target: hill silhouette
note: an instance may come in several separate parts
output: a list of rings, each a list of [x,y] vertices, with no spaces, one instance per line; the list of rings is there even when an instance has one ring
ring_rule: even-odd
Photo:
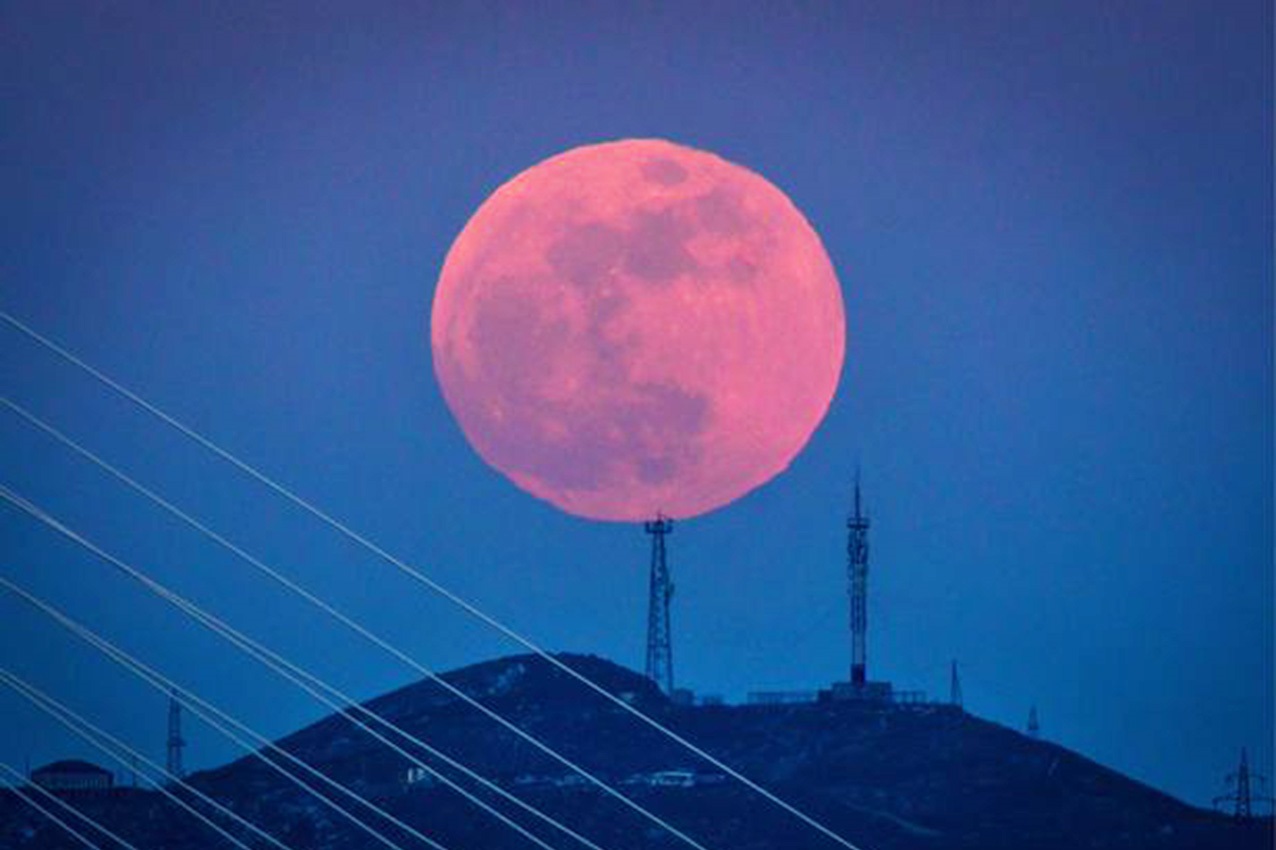
[[[1047,741],[1036,740],[949,706],[840,702],[776,705],[677,706],[669,702],[646,678],[594,656],[560,655],[561,660],[815,817],[865,850],[1056,850],[1090,848],[1177,850],[1256,850],[1272,846],[1272,820],[1244,824],[1195,808]],[[514,656],[447,673],[449,681],[714,850],[817,850],[838,846],[535,656]],[[610,850],[686,846],[430,681],[422,681],[369,701],[364,705]],[[279,745],[454,850],[500,850],[535,846],[436,781],[412,773],[412,763],[373,739],[342,712],[281,739]],[[299,850],[358,850],[382,846],[251,756],[191,777],[192,783]],[[67,798],[142,847],[218,849],[228,843],[153,792],[122,789],[110,794]],[[6,793],[0,796],[0,847],[39,850],[73,846],[73,841]],[[521,814],[492,793],[425,755],[424,761],[518,819],[556,848],[582,846]],[[406,847],[425,846],[389,827],[385,832]]]

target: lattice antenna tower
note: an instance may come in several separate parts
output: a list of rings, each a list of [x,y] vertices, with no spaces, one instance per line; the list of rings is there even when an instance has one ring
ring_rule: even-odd
[[[962,688],[957,661],[954,659],[951,663],[950,690],[950,704],[958,708],[963,708],[963,695]]]
[[[848,534],[848,576],[850,604],[851,658],[851,684],[862,687],[867,681],[867,590],[868,568],[868,531],[871,524],[862,507],[859,469],[855,477],[853,512],[847,520]]]
[[[666,695],[673,695],[673,658],[670,613],[670,605],[674,590],[666,555],[666,537],[673,531],[673,521],[658,512],[655,519],[644,524],[644,529],[652,538],[646,658],[646,676],[656,683]]]
[[[168,715],[167,759],[166,769],[170,775],[179,779],[184,778],[183,753],[186,743],[182,736],[182,708],[175,692],[170,692]]]
[[[1029,737],[1036,739],[1040,738],[1040,726],[1037,708],[1035,704],[1030,707],[1030,710],[1027,725],[1027,733]]]
[[[1235,818],[1243,821],[1251,819],[1254,815],[1255,806],[1266,806],[1269,810],[1273,808],[1273,798],[1266,794],[1266,777],[1252,772],[1249,766],[1247,749],[1242,748],[1238,770],[1226,776],[1226,783],[1229,789],[1228,793],[1215,798],[1214,804],[1217,809],[1231,803],[1232,813]]]

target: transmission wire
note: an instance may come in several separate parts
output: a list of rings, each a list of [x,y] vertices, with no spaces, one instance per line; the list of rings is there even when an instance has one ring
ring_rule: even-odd
[[[87,373],[97,380],[316,518],[485,624],[514,641],[684,748],[711,764],[823,835],[849,850],[863,850],[812,817],[648,715],[611,693],[588,677],[576,671],[530,639],[490,615],[310,502],[160,409],[69,351],[1,309],[0,318],[43,346]]]
[[[93,850],[103,850],[99,846],[70,825],[64,820],[39,803],[17,785],[12,785],[8,789],[34,809],[56,824],[83,844]],[[6,764],[0,763],[0,770],[19,778],[24,779],[21,775]],[[110,837],[115,838],[113,834],[101,827],[88,817],[76,812],[78,814]],[[133,846],[117,838],[128,850],[137,850]],[[70,807],[53,797],[63,807],[70,809]],[[32,783],[29,787],[35,788],[40,787]]]
[[[297,582],[273,568],[77,442],[10,399],[0,396],[0,403],[74,452],[88,460],[208,538],[382,650],[429,679],[534,747],[586,779],[605,793],[700,850],[705,849],[596,776],[456,686],[440,675]],[[593,850],[603,850],[597,844],[554,821],[497,786],[475,775],[476,779],[540,818],[546,820]]]
[[[262,762],[309,793],[389,847],[402,850],[401,845],[392,842],[379,832],[271,760],[261,754],[254,745],[227,727],[232,726],[242,731],[259,745],[287,759],[348,798],[356,802],[437,850],[441,847],[427,836],[370,801],[347,788],[193,692],[181,686],[56,608],[10,580],[0,576],[0,587],[4,587],[104,654],[113,661],[163,693],[177,695],[191,711]]]
[[[0,485],[0,498],[4,499],[114,566],[148,590],[181,610],[202,625],[285,677],[338,713],[349,707],[377,722],[455,768],[484,781],[465,766],[360,704],[348,695],[258,642],[106,551],[4,485]],[[388,747],[431,774],[471,802],[545,850],[557,850],[431,766],[352,715],[346,715],[347,719]],[[523,803],[492,783],[492,789],[515,802]],[[552,818],[544,816],[547,821],[554,823]],[[559,827],[571,834],[570,829]]]
[[[282,850],[292,850],[289,847],[184,781],[165,770],[114,736],[102,730],[54,699],[7,670],[0,668],[0,681],[125,768],[132,768],[133,764],[94,737],[94,733],[173,783],[195,795],[215,809],[248,828]],[[156,789],[242,850],[254,850],[175,794],[162,783],[152,780]]]

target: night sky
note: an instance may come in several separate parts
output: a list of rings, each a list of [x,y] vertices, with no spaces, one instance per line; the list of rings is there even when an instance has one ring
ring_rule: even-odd
[[[829,415],[788,471],[735,504],[678,525],[673,536],[675,668],[680,685],[741,700],[749,690],[812,689],[848,675],[844,521],[857,462],[872,520],[869,676],[946,698],[950,658],[960,660],[968,710],[1020,729],[1036,703],[1046,737],[1196,804],[1209,803],[1244,746],[1270,775],[1273,725],[1272,12],[1267,2],[675,4],[639,13],[638,4],[8,3],[0,16],[0,305],[550,649],[597,653],[637,669],[643,664],[648,540],[637,526],[577,520],[517,489],[470,450],[435,384],[427,335],[432,290],[447,249],[474,209],[506,178],[571,146],[629,137],[659,137],[715,152],[758,172],[787,192],[821,235],[841,279],[847,311],[847,362]],[[6,327],[0,325],[0,391],[346,608],[438,670],[520,651]],[[118,554],[362,698],[408,683],[409,673],[8,413],[0,411],[0,479]],[[322,707],[27,516],[0,507],[0,570],[272,736],[322,717]],[[0,661],[162,760],[165,699],[11,597],[0,598]],[[0,759],[19,767],[70,755],[102,759],[8,692],[0,696]],[[190,726],[189,766],[214,767],[237,754],[214,730]]]

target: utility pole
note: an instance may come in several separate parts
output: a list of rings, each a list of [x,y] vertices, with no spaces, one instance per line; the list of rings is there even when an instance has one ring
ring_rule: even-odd
[[[954,659],[951,663],[950,692],[950,704],[960,709],[963,708],[963,696],[957,661]]]
[[[183,750],[186,745],[181,733],[181,705],[177,698],[176,691],[171,691],[169,700],[168,721],[167,756],[167,773],[176,780],[184,779],[183,756]]]
[[[866,647],[867,621],[868,535],[870,523],[862,508],[859,472],[857,468],[855,480],[853,513],[848,519],[848,591],[850,598],[851,662],[851,684],[856,687],[863,687],[867,680],[867,651]]]
[[[670,604],[674,589],[667,562],[665,537],[673,530],[673,521],[657,512],[656,518],[644,524],[644,529],[652,538],[646,661],[646,676],[657,684],[666,695],[673,695],[673,660],[670,615]]]

